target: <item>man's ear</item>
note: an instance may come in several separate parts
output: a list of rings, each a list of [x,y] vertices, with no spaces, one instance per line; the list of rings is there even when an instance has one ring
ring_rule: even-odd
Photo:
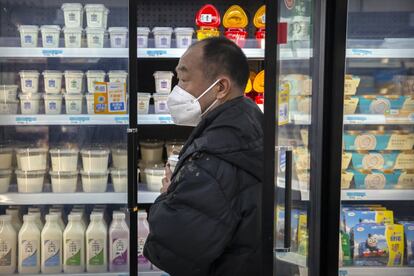
[[[221,79],[218,83],[216,87],[217,91],[217,99],[220,100],[226,98],[229,94],[231,90],[231,84],[232,86],[231,80],[227,77],[223,77],[219,78]]]

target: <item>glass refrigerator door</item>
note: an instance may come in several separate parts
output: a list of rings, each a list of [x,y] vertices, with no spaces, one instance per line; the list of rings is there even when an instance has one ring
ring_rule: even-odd
[[[77,4],[69,4],[62,1],[14,1],[0,0],[0,7],[0,228],[0,274],[25,273],[31,275],[42,273],[77,275],[81,273],[92,275],[128,275],[129,265],[129,239],[127,203],[127,135],[128,117],[125,91],[128,73],[127,27],[128,23],[128,0],[116,1],[102,0],[99,5],[89,5],[87,1],[81,1]]]
[[[341,195],[342,202],[340,228],[341,238],[339,275],[414,275],[414,155],[413,151],[414,141],[414,49],[414,22],[414,1],[363,1],[349,0],[348,20],[344,110],[344,117]]]

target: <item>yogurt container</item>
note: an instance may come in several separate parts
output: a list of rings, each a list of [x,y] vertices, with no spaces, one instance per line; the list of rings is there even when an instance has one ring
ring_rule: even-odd
[[[45,113],[50,115],[54,115],[61,114],[62,110],[62,104],[63,98],[62,94],[46,94],[42,97],[44,97]]]
[[[78,160],[79,150],[74,148],[73,149],[67,148],[54,148],[50,150],[52,169],[52,170],[56,172],[72,172],[77,171],[78,167]]]
[[[20,31],[21,47],[25,48],[36,47],[38,46],[38,37],[39,27],[35,25],[21,25],[18,27],[19,33]]]
[[[0,101],[0,114],[17,114],[19,102],[18,100],[6,100],[4,101]]]
[[[115,169],[127,169],[128,165],[128,156],[127,152],[126,145],[120,145],[116,147],[114,147],[111,149],[112,157],[112,164]]]
[[[87,42],[88,48],[103,48],[104,46],[104,42],[105,34],[106,32],[104,28],[94,28],[88,27],[87,29],[86,27]]]
[[[21,193],[41,193],[43,189],[43,186],[45,174],[45,170],[27,171],[21,170],[17,170],[15,171],[17,178],[17,182],[18,192]]]
[[[127,78],[128,74],[126,71],[120,70],[112,70],[108,72],[109,80],[111,82],[118,82],[125,83],[127,82]]]
[[[89,93],[93,93],[95,92],[94,85],[95,87],[95,82],[104,82],[105,80],[106,73],[104,71],[100,70],[89,70],[86,72],[87,80],[87,85],[88,91]]]
[[[137,30],[137,44],[138,48],[148,48],[148,38],[150,31],[150,29],[146,27],[138,27]]]
[[[156,192],[159,192],[162,187],[162,180],[164,177],[165,173],[164,168],[154,167],[150,168],[145,168],[146,179],[148,190]]]
[[[59,41],[61,28],[57,25],[44,25],[39,29],[41,30],[42,38],[42,44],[44,48],[55,48],[59,47]]]
[[[149,112],[149,107],[150,103],[151,95],[150,93],[138,93],[137,102],[137,108],[138,114],[148,114]]]
[[[58,71],[51,70],[47,70],[43,72],[45,91],[46,93],[50,93],[55,94],[60,93],[62,88],[62,72]]]
[[[93,28],[102,28],[106,29],[107,27],[107,20],[109,12],[109,10],[102,4],[86,4],[84,7],[85,13],[86,11],[87,26]]]
[[[82,4],[78,3],[64,3],[61,8],[63,10],[64,14],[64,18],[65,26],[68,27],[74,27],[81,28],[83,25],[83,8]]]
[[[32,171],[45,170],[47,166],[47,155],[48,149],[46,148],[18,148],[16,150],[17,164],[19,169],[23,171]]]
[[[168,98],[168,94],[154,94],[153,96],[154,100],[155,112],[157,114],[168,114],[169,112],[167,102]]]
[[[81,150],[81,154],[83,166],[83,170],[87,172],[107,172],[109,159],[109,155],[110,151],[107,149],[96,148],[92,148],[90,149],[85,149]]]
[[[83,84],[83,79],[84,73],[81,71],[74,71],[68,70],[64,72],[66,93],[71,94],[77,94],[82,92]]]
[[[81,94],[66,94],[64,95],[65,99],[66,114],[82,114],[82,105],[83,95]]]
[[[158,48],[171,48],[171,38],[173,31],[174,30],[170,27],[154,27],[152,31],[154,35],[155,41],[155,47]]]
[[[72,193],[76,192],[77,185],[78,179],[78,171],[63,172],[57,171],[50,171],[49,173],[51,177],[52,191],[55,193]]]
[[[11,180],[12,175],[12,171],[10,170],[0,170],[0,194],[3,193],[7,193],[8,191]]]
[[[83,30],[81,27],[77,27],[73,28],[64,27],[63,30],[64,34],[65,46],[67,48],[81,48],[82,44],[82,36]]]
[[[168,158],[171,156],[175,155],[179,155],[184,145],[184,142],[182,141],[167,141],[166,144],[167,156]]]
[[[127,185],[128,181],[127,176],[127,170],[125,169],[118,169],[112,168],[110,171],[112,182],[114,189],[115,192],[119,193],[123,193],[127,192]]]
[[[376,131],[368,131],[364,132],[354,131],[346,131],[343,136],[345,150],[386,150],[412,150],[414,145],[414,135],[404,132],[389,132],[385,133]]]
[[[89,94],[85,95],[85,96],[87,104],[87,110],[88,114],[95,114],[94,107],[94,96],[95,98],[94,94]]]
[[[124,27],[112,27],[108,29],[108,31],[110,35],[110,42],[111,48],[126,48],[126,44],[128,31],[128,28]]]
[[[40,108],[40,102],[42,95],[40,94],[21,94],[19,95],[20,101],[21,113],[24,114],[39,114]]]
[[[18,85],[0,85],[0,102],[3,101],[11,101],[16,100],[17,94]]]
[[[155,84],[156,92],[159,93],[170,93],[171,91],[172,77],[174,76],[173,72],[169,71],[156,71],[153,75],[155,80]]]
[[[22,93],[37,93],[38,91],[39,77],[39,72],[34,70],[24,70],[19,72],[20,77],[21,81],[21,87]]]
[[[99,172],[81,171],[83,191],[89,193],[101,193],[106,192],[108,179],[108,171]]]
[[[156,167],[157,168],[164,169],[164,162],[147,162],[143,160],[140,160],[138,164],[139,169],[138,170],[140,177],[140,182],[143,183],[147,183],[147,180],[145,170],[147,168],[152,168]]]
[[[5,146],[1,146],[0,144],[0,170],[10,169],[12,167],[13,155],[13,148]]]
[[[175,28],[174,30],[176,39],[177,47],[178,48],[188,48],[192,43],[192,39],[194,31],[194,29],[192,28]]]
[[[157,140],[147,140],[145,141],[141,141],[140,144],[141,153],[141,157],[144,162],[162,162],[163,158],[163,142],[161,142]]]

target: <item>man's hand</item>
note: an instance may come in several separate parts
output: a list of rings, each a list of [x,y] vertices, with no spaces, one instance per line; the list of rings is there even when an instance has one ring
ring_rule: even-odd
[[[163,193],[167,192],[169,185],[170,187],[171,182],[172,172],[170,168],[170,164],[168,162],[165,167],[165,176],[162,180],[162,188],[160,190],[161,193]]]

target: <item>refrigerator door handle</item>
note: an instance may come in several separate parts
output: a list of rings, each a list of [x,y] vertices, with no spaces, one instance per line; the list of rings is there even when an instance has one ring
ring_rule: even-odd
[[[290,252],[291,246],[291,222],[292,200],[292,176],[293,158],[292,149],[289,147],[284,149],[286,161],[285,174],[285,194],[284,211],[285,209],[284,216],[284,244],[283,248],[275,248],[275,252],[279,253],[283,253]]]

